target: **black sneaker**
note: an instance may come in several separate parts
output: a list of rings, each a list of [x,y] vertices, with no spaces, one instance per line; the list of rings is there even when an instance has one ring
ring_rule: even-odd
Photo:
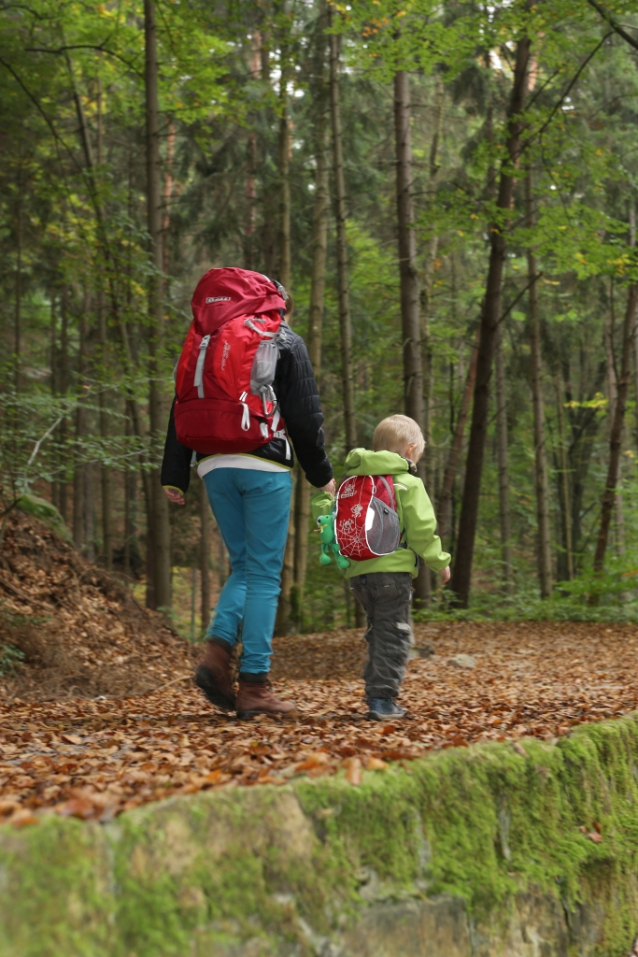
[[[371,698],[369,701],[369,707],[368,718],[380,721],[393,718],[398,719],[405,717],[406,711],[395,703],[394,699],[378,698]]]

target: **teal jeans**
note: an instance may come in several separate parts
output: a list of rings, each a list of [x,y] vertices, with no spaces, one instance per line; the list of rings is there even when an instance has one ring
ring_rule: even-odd
[[[240,666],[240,674],[264,677],[269,672],[273,633],[280,591],[281,574],[288,531],[291,495],[291,474],[236,468],[217,468],[205,475],[204,480],[210,505],[230,557],[231,574],[224,585],[206,636],[221,638],[233,646],[237,641],[241,622],[243,650]]]

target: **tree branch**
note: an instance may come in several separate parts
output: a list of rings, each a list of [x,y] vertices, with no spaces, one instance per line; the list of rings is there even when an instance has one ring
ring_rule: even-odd
[[[543,276],[542,270],[532,277],[525,287],[523,288],[512,302],[501,315],[498,321],[498,324],[502,323],[529,289]]]
[[[36,97],[32,94],[19,75],[9,63],[0,56],[0,64],[4,66],[11,74],[42,117],[47,125],[56,142],[62,146],[79,172],[82,172],[82,168],[73,153],[64,140],[58,133],[50,118],[42,108]]]
[[[606,33],[599,42],[582,63],[568,84],[562,95],[556,103],[547,119],[535,135],[541,137],[544,131],[549,125],[580,77],[582,73],[591,60],[609,37],[613,34],[613,30]]]
[[[603,18],[612,27],[612,31],[615,32],[638,51],[638,41],[625,31],[623,27],[615,20],[611,14],[607,11],[595,0],[586,0]]]
[[[100,44],[72,44],[64,45],[58,48],[34,47],[25,48],[25,52],[33,52],[60,55],[66,54],[70,51],[75,50],[91,50],[106,54],[120,61],[140,77],[141,75],[139,69],[132,63],[119,54],[109,49],[105,45],[108,41],[107,39]]]

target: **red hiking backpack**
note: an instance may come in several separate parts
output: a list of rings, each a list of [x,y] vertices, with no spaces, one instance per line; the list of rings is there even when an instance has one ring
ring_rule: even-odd
[[[281,327],[286,294],[281,285],[258,273],[238,268],[215,268],[208,271],[197,285],[191,304],[194,318],[183,347],[175,373],[176,395],[174,415],[177,438],[184,446],[204,454],[249,452],[278,437],[286,440],[287,458],[290,454],[284,423],[279,412],[273,384],[280,345],[285,341],[285,332]]]
[[[392,476],[377,476],[357,475],[344,480],[337,491],[335,511],[335,537],[342,556],[357,561],[363,561],[394,552],[399,547],[401,536],[400,525]]]

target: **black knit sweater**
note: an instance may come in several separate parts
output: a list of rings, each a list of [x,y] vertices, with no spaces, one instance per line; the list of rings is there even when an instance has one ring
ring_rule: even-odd
[[[280,353],[273,386],[279,402],[279,407],[295,452],[310,484],[319,488],[327,484],[333,476],[333,470],[324,448],[323,418],[316,382],[304,340],[289,328],[285,322],[281,324],[286,333],[286,342],[280,346]],[[189,485],[192,451],[178,441],[176,434],[173,414],[174,402],[170,415],[161,473],[161,485],[175,487],[186,493]],[[248,454],[290,467],[293,463],[290,458],[286,460],[286,442],[282,439],[275,439]],[[196,457],[198,461],[207,456],[197,453]]]

